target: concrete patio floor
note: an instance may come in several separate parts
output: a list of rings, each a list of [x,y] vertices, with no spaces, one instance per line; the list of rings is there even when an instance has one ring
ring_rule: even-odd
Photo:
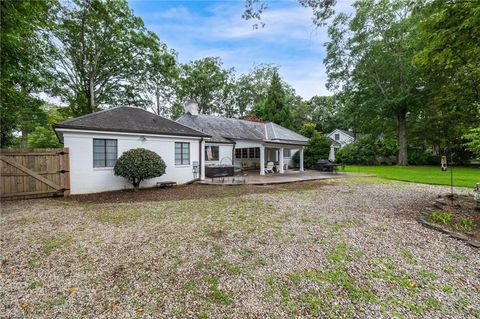
[[[371,175],[360,174],[341,172],[334,173],[326,172],[322,172],[314,170],[306,170],[303,172],[296,170],[287,170],[284,174],[274,173],[267,174],[262,176],[256,171],[248,171],[244,172],[245,176],[241,175],[224,177],[207,178],[203,181],[198,181],[199,184],[220,185],[240,185],[244,184],[255,185],[261,185],[274,184],[289,183],[293,182],[315,180],[330,179],[361,176],[373,176]]]

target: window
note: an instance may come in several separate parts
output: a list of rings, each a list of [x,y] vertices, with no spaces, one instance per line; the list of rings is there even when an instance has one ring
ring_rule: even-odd
[[[286,157],[291,157],[291,150],[289,149],[284,149],[283,152],[283,156]]]
[[[235,149],[235,158],[239,159],[242,158],[242,150],[240,149]]]
[[[219,146],[206,146],[205,149],[205,157],[206,161],[218,161],[219,159]]]
[[[255,153],[254,151],[255,155],[255,158],[260,158],[260,148],[255,148]]]
[[[93,139],[93,168],[108,167],[114,167],[117,159],[117,140],[113,139]]]
[[[341,140],[340,139],[340,134],[336,133],[335,136],[335,141]]]
[[[255,148],[249,148],[249,158],[255,158]]]
[[[190,143],[186,142],[175,142],[175,165],[190,165]]]
[[[242,148],[242,158],[248,158],[248,148]]]

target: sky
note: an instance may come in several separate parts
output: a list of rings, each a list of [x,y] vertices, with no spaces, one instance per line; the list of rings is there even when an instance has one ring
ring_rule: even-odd
[[[269,8],[261,15],[265,26],[254,30],[252,21],[245,21],[241,16],[244,9],[244,0],[211,1],[207,0],[174,1],[150,0],[130,0],[129,4],[135,14],[143,19],[147,28],[156,33],[169,48],[175,50],[181,63],[212,56],[221,58],[225,68],[235,68],[237,74],[246,73],[256,65],[266,63],[279,66],[281,75],[303,98],[308,99],[316,95],[332,95],[325,86],[327,78],[323,62],[326,52],[324,44],[328,39],[327,28],[317,28],[313,25],[311,9],[301,7],[296,0],[286,0],[266,1]],[[351,0],[338,0],[337,11],[351,12]]]

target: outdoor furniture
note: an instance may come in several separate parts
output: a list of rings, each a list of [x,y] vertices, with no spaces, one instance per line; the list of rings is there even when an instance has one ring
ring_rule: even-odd
[[[242,161],[242,169],[244,170],[248,170],[249,166],[248,168],[248,161]]]
[[[314,169],[324,172],[330,172],[333,174],[337,173],[337,169],[339,165],[340,164],[335,164],[331,162],[328,160],[321,159],[316,162],[314,166]]]
[[[170,181],[165,181],[163,182],[157,182],[156,185],[158,187],[162,187],[160,188],[167,187],[171,187],[176,185],[176,182]]]
[[[272,162],[268,162],[265,170],[265,173],[274,173],[274,163]]]

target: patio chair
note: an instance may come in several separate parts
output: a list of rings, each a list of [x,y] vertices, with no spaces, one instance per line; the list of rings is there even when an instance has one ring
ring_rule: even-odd
[[[266,173],[274,173],[274,163],[272,162],[268,162],[265,170]]]
[[[244,170],[248,170],[249,166],[248,165],[248,161],[242,161],[242,169]]]

